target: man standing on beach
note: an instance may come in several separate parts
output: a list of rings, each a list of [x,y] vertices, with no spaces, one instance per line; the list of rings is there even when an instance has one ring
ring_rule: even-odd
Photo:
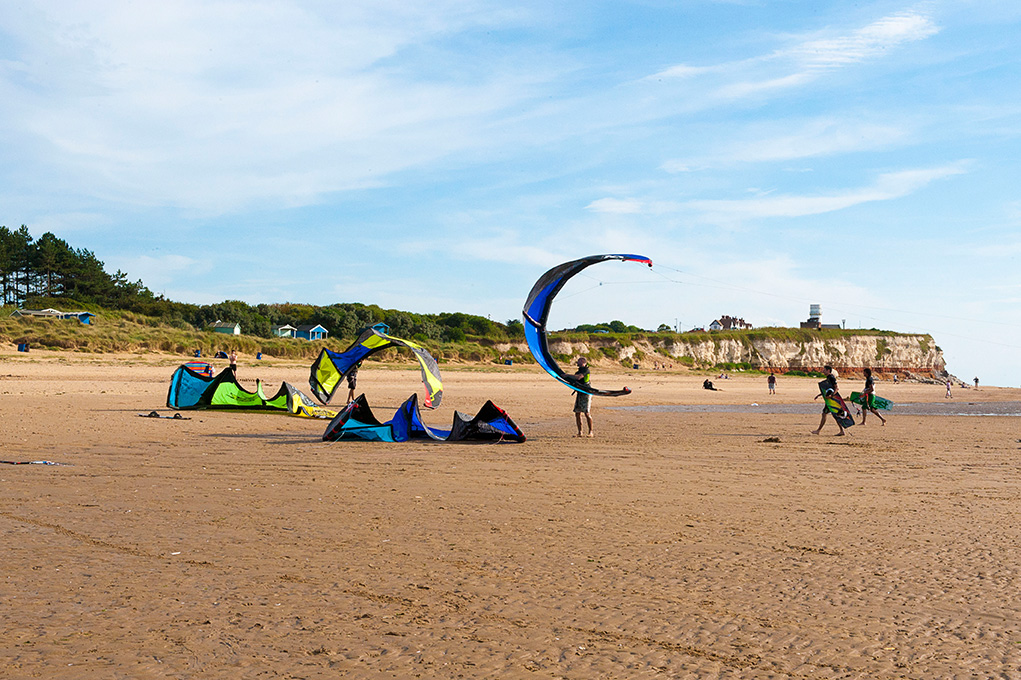
[[[229,354],[229,367],[236,379],[237,371],[237,358],[238,354],[236,349],[232,349]]]
[[[349,404],[354,401],[358,372],[362,362],[358,362],[350,368],[346,376],[348,391],[347,403]]]
[[[593,421],[590,413],[591,405],[591,395],[581,391],[576,391],[574,410],[577,428],[577,437],[583,436],[583,429],[582,425],[583,417],[587,423],[588,435],[586,436],[593,437]],[[587,385],[590,381],[590,372],[587,361],[584,357],[580,357],[577,361],[578,370],[573,377],[579,382]]]
[[[770,373],[767,379],[768,390],[770,395],[775,395],[776,377],[774,373],[770,372]]]

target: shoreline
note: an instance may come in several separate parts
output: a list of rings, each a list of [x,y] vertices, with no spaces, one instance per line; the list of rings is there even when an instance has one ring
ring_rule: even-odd
[[[893,409],[881,411],[883,417],[901,415],[938,416],[988,416],[1021,417],[1021,401],[996,401],[974,402],[946,400],[945,402],[918,402],[896,403]],[[655,413],[660,412],[697,413],[788,414],[818,414],[821,410],[820,406],[809,404],[703,404],[692,404],[621,406],[611,406],[606,408],[614,410]],[[852,412],[857,405],[851,404]]]

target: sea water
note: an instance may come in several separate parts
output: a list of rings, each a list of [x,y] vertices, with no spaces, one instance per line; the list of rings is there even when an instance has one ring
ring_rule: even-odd
[[[1021,416],[1021,401],[989,402],[949,402],[903,403],[896,403],[891,411],[882,411],[883,414],[934,416]],[[653,405],[631,406],[612,406],[607,409],[640,412],[721,413],[801,414],[811,414],[818,413],[820,409],[818,404],[718,405],[693,404],[691,405]]]

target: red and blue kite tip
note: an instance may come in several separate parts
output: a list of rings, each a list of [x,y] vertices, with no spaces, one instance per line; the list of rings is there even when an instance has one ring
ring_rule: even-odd
[[[653,266],[652,260],[649,258],[641,255],[629,254],[624,255],[620,255],[623,259],[647,264],[650,268]]]

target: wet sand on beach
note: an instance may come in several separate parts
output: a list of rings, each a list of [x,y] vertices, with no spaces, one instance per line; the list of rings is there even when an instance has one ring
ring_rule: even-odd
[[[507,411],[530,439],[522,444],[320,442],[327,422],[265,413],[189,412],[185,421],[137,417],[164,408],[169,377],[182,358],[156,355],[96,356],[0,349],[0,460],[50,460],[66,466],[0,465],[1,599],[0,678],[162,678],[906,678],[1021,677],[1021,429],[1015,416],[952,416],[892,411],[837,438],[831,421],[814,437],[821,410],[814,379],[779,377],[778,395],[768,395],[764,375],[713,379],[722,392],[701,390],[702,374],[593,370],[593,385],[634,390],[628,397],[594,399],[595,438],[575,438],[571,392],[532,366],[480,370],[444,365],[444,401],[423,418],[432,426],[449,428],[454,408],[472,415],[488,398]],[[420,385],[417,369],[369,364],[360,370],[359,387],[382,420]],[[238,377],[250,390],[261,377],[269,394],[285,380],[307,391],[308,363],[242,358]],[[880,382],[877,392],[899,404],[945,405],[943,386]],[[1021,389],[956,389],[954,402],[1010,411]],[[752,402],[779,410],[807,407],[806,412],[746,412]],[[845,397],[862,382],[841,380]]]

